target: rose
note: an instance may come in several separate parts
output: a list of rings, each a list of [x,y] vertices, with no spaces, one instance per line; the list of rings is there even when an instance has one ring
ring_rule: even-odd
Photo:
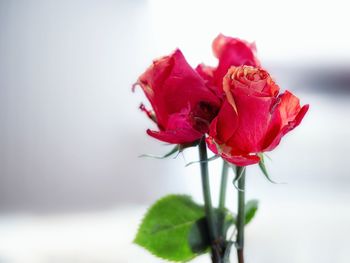
[[[219,154],[226,160],[239,166],[243,166],[251,164],[258,163],[260,159],[258,154],[267,151],[271,151],[277,146],[284,135],[299,125],[308,109],[309,105],[300,106],[298,98],[288,91],[279,95],[279,87],[265,70],[249,66],[231,67],[224,78],[223,87],[226,97],[220,110],[217,117],[213,120],[210,126],[209,136],[207,139],[208,146],[214,153]]]
[[[231,66],[238,66],[245,65],[259,67],[260,63],[256,57],[256,48],[255,43],[249,43],[246,41],[235,38],[229,37],[219,34],[214,40],[212,44],[213,53],[219,61],[217,67],[212,67],[201,64],[197,66],[196,71],[216,90],[218,94],[222,94],[222,88],[223,78],[226,74],[228,70]]]
[[[151,136],[165,142],[177,144],[183,144],[192,143],[200,138],[208,131],[209,125],[212,120],[216,115],[220,106],[220,100],[208,87],[205,82],[195,70],[188,64],[180,50],[178,49],[171,54],[154,61],[152,65],[140,76],[136,84],[140,85],[152,106],[153,110],[147,110],[144,105],[141,105],[141,109],[146,112],[149,117],[157,123],[159,131],[147,130],[147,133]]]

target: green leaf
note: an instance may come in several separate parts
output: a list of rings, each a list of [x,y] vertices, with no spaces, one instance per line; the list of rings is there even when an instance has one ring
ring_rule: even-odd
[[[183,144],[178,144],[173,147],[169,152],[163,155],[145,154],[140,155],[139,157],[144,157],[158,159],[164,159],[173,155],[176,153],[175,158],[182,152],[186,149],[188,148],[197,146],[199,142],[199,140],[197,140],[197,141],[189,143]]]
[[[262,154],[258,154],[260,158],[259,166],[262,172],[269,181],[271,181],[270,177],[266,168],[264,160],[264,155]]]
[[[193,252],[199,253],[203,253],[208,251],[210,247],[210,241],[206,218],[204,217],[198,220],[197,220],[190,231],[189,239],[189,243],[191,247]],[[223,222],[222,229],[222,235],[226,238],[226,233],[230,226],[235,224],[235,220],[233,215],[226,209],[223,211],[219,209],[215,209],[214,212],[215,222]]]
[[[233,182],[233,184],[237,191],[243,191],[243,190],[239,188],[236,184],[243,175],[246,169],[245,165],[244,167],[236,166],[232,166],[233,170],[234,170],[235,176]]]
[[[210,240],[209,233],[207,225],[207,221],[205,217],[203,217],[195,222],[192,226],[189,233],[188,240],[192,251],[200,254],[207,251],[209,248],[210,244]]]
[[[223,235],[225,238],[228,230],[231,226],[236,224],[236,222],[235,215],[231,213],[227,210],[225,211],[226,215],[225,213],[225,218],[223,226]]]
[[[245,225],[246,225],[251,222],[251,221],[255,215],[258,209],[258,200],[254,199],[248,201],[245,206]],[[236,224],[236,215],[231,213],[227,212],[224,225],[224,233],[226,233],[229,227]]]
[[[167,153],[162,156],[155,155],[149,154],[143,154],[138,157],[146,157],[158,159],[164,159],[180,151],[180,145],[175,145],[177,146],[173,146],[175,147]]]
[[[206,249],[203,249],[206,237],[202,235],[207,232],[205,228],[207,226],[203,222],[199,222],[204,216],[204,208],[193,202],[189,196],[181,195],[169,195],[157,201],[147,212],[140,226],[134,242],[150,251],[153,254],[161,258],[173,261],[188,261],[192,259],[200,253],[205,252]]]
[[[211,157],[204,160],[194,161],[190,162],[185,165],[185,167],[187,167],[193,164],[200,163],[207,163],[214,160],[218,159],[220,157],[219,155],[215,155]]]
[[[259,154],[258,154],[260,158],[259,166],[262,172],[268,181],[274,184],[279,184],[272,180],[266,168],[264,159],[264,155],[265,154],[261,153]],[[284,184],[282,183],[278,183],[280,184]],[[268,158],[270,159],[269,156]]]
[[[253,218],[258,208],[258,200],[255,200],[255,199],[247,202],[245,206],[245,225],[247,225]]]

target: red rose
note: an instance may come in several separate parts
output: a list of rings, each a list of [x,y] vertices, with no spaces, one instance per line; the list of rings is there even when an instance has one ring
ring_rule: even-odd
[[[220,106],[220,99],[207,87],[205,82],[195,70],[188,64],[180,50],[176,49],[171,55],[163,57],[154,61],[152,65],[140,76],[137,83],[141,86],[146,96],[152,105],[153,111],[146,110],[142,104],[141,108],[158,124],[159,131],[147,130],[147,133],[151,136],[165,142],[177,144],[182,144],[191,143],[201,138],[208,130],[210,122],[216,115]]]
[[[300,124],[309,107],[308,105],[300,106],[298,98],[288,91],[279,95],[279,87],[265,70],[249,66],[231,67],[224,78],[223,87],[226,97],[218,115],[212,122],[210,126],[209,136],[207,140],[208,146],[214,153],[219,154],[226,160],[239,166],[243,166],[251,164],[258,163],[260,159],[257,154],[265,151],[269,151],[275,148],[279,143],[283,135],[290,131]]]
[[[255,43],[249,43],[243,40],[236,38],[228,37],[221,34],[214,39],[212,46],[214,55],[218,58],[219,62],[216,68],[208,66],[201,64],[197,66],[196,70],[209,84],[217,89],[219,93],[222,93],[222,88],[223,78],[226,74],[228,70],[231,66],[239,66],[244,65],[257,67],[261,65],[255,55],[256,51]]]

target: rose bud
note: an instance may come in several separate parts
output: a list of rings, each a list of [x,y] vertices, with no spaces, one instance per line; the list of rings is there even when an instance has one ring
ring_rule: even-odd
[[[310,105],[300,106],[299,99],[288,91],[279,95],[279,87],[265,70],[249,66],[231,67],[224,78],[223,87],[226,97],[220,110],[217,117],[213,120],[210,126],[209,136],[207,139],[208,146],[215,154],[219,154],[227,161],[240,166],[250,165],[260,161],[258,154],[267,151],[271,151],[277,146],[284,135],[300,124]]]
[[[256,57],[256,48],[255,43],[249,43],[243,40],[236,38],[229,37],[219,34],[214,40],[212,44],[212,48],[215,56],[219,60],[217,68],[212,67],[201,64],[197,66],[196,70],[210,85],[216,89],[219,94],[222,94],[222,88],[223,78],[226,74],[228,70],[231,66],[238,66],[245,65],[257,67],[260,66],[260,63]]]
[[[144,105],[141,105],[141,109],[146,112],[149,117],[157,123],[159,131],[146,130],[149,135],[159,140],[170,143],[179,144],[186,144],[195,142],[202,137],[204,133],[208,132],[210,122],[216,115],[220,106],[221,101],[208,87],[205,82],[195,70],[188,64],[180,50],[178,49],[171,54],[154,61],[152,65],[140,76],[136,84],[140,85],[154,110],[147,110]]]

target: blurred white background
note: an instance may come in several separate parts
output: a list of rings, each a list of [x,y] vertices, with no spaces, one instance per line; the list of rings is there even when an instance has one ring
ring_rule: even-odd
[[[310,103],[310,109],[301,126],[284,138],[280,146],[268,155],[273,159],[267,163],[271,174],[276,181],[288,183],[274,185],[267,182],[255,166],[248,169],[248,197],[260,199],[261,205],[255,220],[247,229],[247,262],[283,262],[287,263],[332,262],[347,263],[350,231],[350,175],[347,167],[350,149],[350,36],[347,27],[350,23],[346,1],[273,1],[167,1],[111,1],[0,0],[0,263],[111,262],[162,262],[131,243],[141,217],[147,206],[163,195],[170,193],[188,193],[201,203],[199,168],[195,165],[185,168],[186,162],[198,160],[196,150],[189,150],[175,160],[158,160],[137,158],[142,153],[163,154],[170,148],[146,136],[145,130],[153,124],[138,110],[139,103],[146,100],[141,91],[131,94],[131,86],[154,58],[167,54],[179,46],[192,66],[202,62],[215,65],[210,43],[219,32],[256,42],[261,63],[270,71],[282,88],[291,90],[301,98],[303,104]],[[211,164],[213,196],[216,203],[221,161],[215,161]],[[228,205],[234,210],[236,200],[231,186],[228,192]],[[194,262],[209,262],[209,257],[203,256]]]

